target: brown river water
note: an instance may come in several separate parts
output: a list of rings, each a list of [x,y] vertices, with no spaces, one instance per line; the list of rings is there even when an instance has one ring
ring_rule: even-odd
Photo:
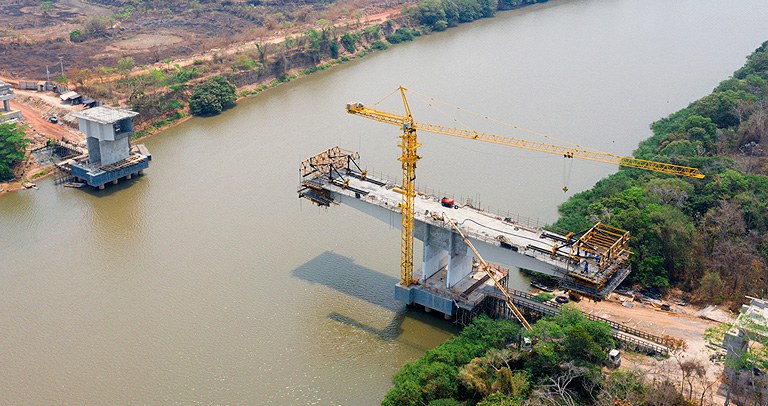
[[[610,152],[630,154],[639,141],[650,136],[649,124],[701,97],[743,64],[745,57],[768,37],[768,6],[764,0],[612,0],[553,1],[439,33],[273,89],[213,118],[192,120],[145,141],[154,158],[146,176],[97,192],[59,188],[49,180],[39,182],[40,190],[5,194],[0,200],[0,404],[377,404],[387,391],[394,371],[457,332],[451,323],[430,315],[406,310],[391,299],[399,263],[399,230],[343,206],[323,210],[297,200],[298,166],[303,158],[334,145],[360,150],[367,168],[397,177],[397,128],[346,115],[346,101],[376,102],[401,84],[419,92],[410,94],[415,119],[560,143],[575,143]],[[472,200],[488,208],[553,222],[557,206],[571,194],[585,189],[617,168],[454,139],[423,133],[419,177],[420,186]],[[475,117],[433,100],[431,109],[418,95],[423,94],[552,136],[544,139]],[[378,105],[383,110],[402,111],[395,96]],[[526,282],[517,275],[511,283],[521,288]]]

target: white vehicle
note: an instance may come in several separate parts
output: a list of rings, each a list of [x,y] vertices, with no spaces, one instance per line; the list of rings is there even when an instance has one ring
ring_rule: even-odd
[[[619,350],[618,349],[614,349],[609,352],[607,357],[607,361],[610,367],[614,368],[618,368],[621,364],[621,355]]]

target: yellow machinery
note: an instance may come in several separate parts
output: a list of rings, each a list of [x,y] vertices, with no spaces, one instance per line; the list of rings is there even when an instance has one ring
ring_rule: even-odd
[[[506,289],[495,276],[493,271],[485,260],[480,255],[474,246],[466,237],[453,220],[451,220],[444,212],[442,218],[449,223],[475,255],[480,262],[482,268],[485,272],[493,281],[495,285],[506,297],[506,306],[510,309],[526,330],[530,330],[531,326],[513,302],[511,297]]]
[[[405,93],[407,89],[401,86],[399,88],[405,110],[405,115],[384,112],[369,108],[360,103],[350,103],[345,107],[348,113],[400,127],[403,132],[400,138],[401,155],[399,159],[401,163],[403,175],[402,187],[396,189],[403,197],[401,205],[402,221],[401,272],[400,283],[404,286],[410,286],[413,281],[413,235],[416,162],[420,159],[416,151],[420,145],[417,140],[416,130],[487,142],[525,149],[561,155],[566,158],[577,158],[664,173],[703,179],[703,174],[696,168],[645,160],[586,149],[554,145],[498,135],[466,129],[462,129],[427,123],[414,122]]]

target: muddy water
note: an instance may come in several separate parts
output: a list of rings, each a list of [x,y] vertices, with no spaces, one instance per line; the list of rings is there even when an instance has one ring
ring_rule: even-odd
[[[407,311],[390,300],[398,271],[399,231],[342,206],[323,211],[296,199],[298,162],[309,155],[336,144],[360,150],[368,167],[397,176],[396,129],[345,115],[343,105],[352,99],[372,104],[402,83],[422,93],[552,136],[551,142],[567,141],[627,155],[648,134],[648,123],[703,95],[742,64],[745,56],[768,37],[768,10],[762,0],[602,1],[553,1],[428,37],[276,89],[215,118],[194,120],[147,141],[155,159],[146,176],[99,193],[57,188],[45,180],[40,189],[0,197],[0,404],[165,404],[169,403],[318,404],[376,404],[385,393],[397,368],[453,334],[452,325],[427,315]],[[566,184],[574,194],[616,168],[549,157],[424,134],[419,179],[421,186],[471,198],[477,203],[548,221],[554,220]],[[473,117],[456,117],[458,109],[432,101],[443,111],[431,109],[414,93],[411,98],[416,119],[505,133],[513,129]],[[397,98],[389,98],[379,107],[399,111]]]

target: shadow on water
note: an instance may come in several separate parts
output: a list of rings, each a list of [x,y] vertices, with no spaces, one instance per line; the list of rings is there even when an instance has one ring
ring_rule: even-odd
[[[292,271],[292,275],[303,280],[324,285],[347,295],[358,298],[391,311],[396,312],[403,310],[406,306],[396,303],[393,297],[394,285],[398,282],[396,278],[356,264],[351,258],[345,257],[332,252],[326,251]]]
[[[332,312],[328,315],[329,319],[354,327],[386,341],[396,340],[403,332],[402,325],[406,318],[452,333],[459,331],[454,324],[437,316],[437,313],[427,314],[417,310],[412,310],[394,300],[394,285],[398,282],[397,278],[390,276],[354,263],[353,259],[339,255],[333,252],[327,251],[295,269],[291,275],[312,283],[318,283],[350,296],[361,299],[395,313],[393,318],[384,328],[376,328],[360,322],[337,312]]]
[[[143,178],[148,175],[144,174],[145,175],[135,175],[132,179],[128,180],[124,178],[120,179],[117,185],[110,183],[106,184],[103,190],[86,185],[78,190],[94,197],[101,198],[110,196],[131,187],[137,187],[146,186],[147,181]]]
[[[383,328],[376,328],[357,321],[351,318],[336,312],[331,312],[328,317],[332,320],[355,328],[375,336],[382,340],[389,341],[395,340],[403,333],[402,324],[406,317],[411,315],[409,314],[414,312],[405,309],[395,314],[395,317]]]

